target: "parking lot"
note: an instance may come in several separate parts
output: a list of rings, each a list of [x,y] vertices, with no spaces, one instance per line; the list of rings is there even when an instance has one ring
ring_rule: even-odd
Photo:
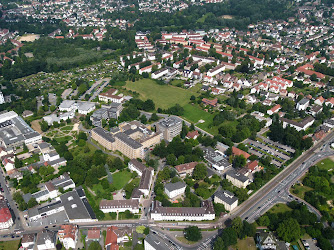
[[[294,149],[291,148],[287,146],[271,141],[271,140],[264,137],[260,137],[255,141],[250,139],[246,140],[246,145],[248,145],[249,149],[249,153],[257,156],[260,158],[264,156],[268,156],[272,157],[272,164],[277,165],[275,166],[280,167],[284,162],[289,160],[294,152]]]
[[[35,221],[28,222],[31,227],[50,226],[57,224],[63,224],[68,222],[68,218],[65,211],[63,211],[47,216],[44,217]]]

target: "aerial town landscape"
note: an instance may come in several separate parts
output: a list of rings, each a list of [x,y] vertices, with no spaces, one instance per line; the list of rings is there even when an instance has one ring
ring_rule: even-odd
[[[299,250],[334,249],[334,2],[330,0],[197,0],[185,1],[81,0],[0,0],[0,7],[0,220],[0,249],[77,249],[102,250],[227,249],[288,249]]]

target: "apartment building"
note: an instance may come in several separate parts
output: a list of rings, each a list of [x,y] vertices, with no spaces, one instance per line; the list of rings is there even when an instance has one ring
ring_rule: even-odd
[[[225,190],[220,190],[222,191],[217,191],[214,195],[214,202],[217,203],[223,204],[225,209],[228,211],[231,211],[237,207],[238,203],[238,199],[234,194],[229,191]]]
[[[162,132],[163,136],[164,139],[168,141],[172,141],[172,139],[181,133],[182,128],[182,124],[181,120],[175,117],[169,117],[157,123],[157,131]]]

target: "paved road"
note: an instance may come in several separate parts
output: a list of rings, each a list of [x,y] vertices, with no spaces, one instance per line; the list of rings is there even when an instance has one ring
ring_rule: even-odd
[[[79,97],[79,100],[83,100],[87,94],[90,95],[96,87],[98,87],[102,82],[106,81],[108,85],[109,81],[107,77],[106,79],[101,79],[95,82],[84,94]]]
[[[106,79],[102,79],[102,80],[104,83],[100,86],[98,88],[89,99],[89,101],[91,101],[95,99],[105,87],[109,84],[110,80],[110,78],[104,78]]]
[[[234,218],[234,217],[238,216],[250,222],[252,222],[262,215],[274,205],[278,203],[286,203],[295,199],[289,192],[289,188],[312,166],[319,161],[330,156],[334,156],[334,151],[330,148],[330,144],[334,139],[334,130],[309,150],[305,152],[296,160],[270,181],[236,209],[236,210],[231,213],[230,217]],[[308,207],[311,211],[316,213],[320,217],[319,211],[309,205]]]
[[[20,231],[24,229],[22,224],[21,221],[20,214],[12,197],[7,187],[5,179],[3,174],[3,170],[1,167],[0,176],[0,184],[4,191],[4,196],[6,197],[11,209],[12,215],[14,215],[13,220],[15,219],[14,223],[15,223],[13,228],[11,230],[15,229]]]

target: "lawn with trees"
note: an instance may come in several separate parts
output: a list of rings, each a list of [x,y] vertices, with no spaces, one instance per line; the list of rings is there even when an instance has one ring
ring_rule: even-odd
[[[280,239],[287,242],[293,242],[299,239],[306,233],[313,238],[317,238],[318,242],[318,246],[323,249],[332,249],[331,245],[329,240],[334,239],[334,230],[330,227],[325,228],[323,223],[319,222],[316,215],[308,211],[307,206],[302,204],[295,201],[291,201],[293,202],[288,203],[289,210],[283,210],[279,213],[278,211],[274,213],[270,210],[256,221],[259,226],[264,226],[268,227],[271,231],[275,231]]]

